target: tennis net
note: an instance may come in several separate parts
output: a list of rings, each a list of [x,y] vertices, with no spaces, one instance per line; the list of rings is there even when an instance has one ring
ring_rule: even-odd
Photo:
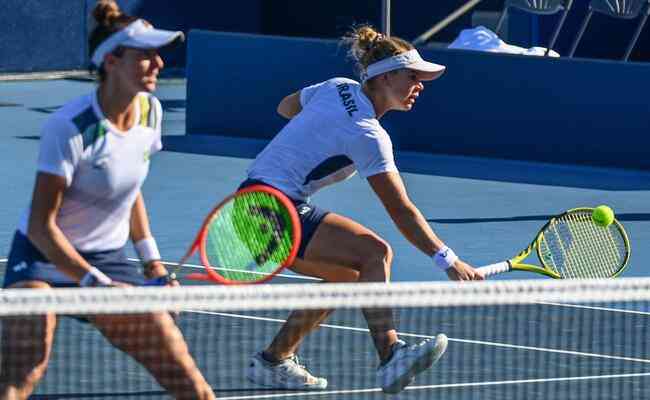
[[[232,399],[295,398],[385,398],[377,380],[378,357],[361,310],[392,308],[400,338],[412,344],[444,332],[449,338],[448,350],[437,363],[420,375],[395,398],[434,399],[650,399],[650,348],[648,337],[650,317],[650,278],[605,280],[570,280],[500,281],[457,284],[452,282],[371,284],[273,284],[234,287],[200,286],[173,288],[115,288],[0,291],[0,329],[25,317],[56,313],[59,317],[48,371],[36,388],[34,398],[164,398],[168,396],[144,368],[114,347],[90,324],[80,321],[84,317],[92,319],[97,315],[180,312],[176,321],[201,372],[219,398]],[[326,389],[312,391],[265,388],[249,382],[245,376],[252,355],[268,346],[292,309],[310,310],[331,309],[337,310],[302,342],[298,355],[312,373],[329,381]],[[133,326],[129,335],[136,349],[145,349],[155,338]],[[27,354],[14,354],[13,359],[29,358]],[[13,350],[4,345],[2,357]]]

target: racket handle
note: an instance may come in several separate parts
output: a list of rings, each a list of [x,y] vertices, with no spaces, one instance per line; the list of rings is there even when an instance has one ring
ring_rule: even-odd
[[[511,267],[509,262],[505,261],[503,262],[497,263],[477,268],[475,269],[485,277],[487,277],[501,273],[510,271]]]
[[[175,274],[173,273],[171,274],[165,275],[155,278],[148,280],[144,283],[144,286],[164,286],[168,284],[170,282],[177,279]]]

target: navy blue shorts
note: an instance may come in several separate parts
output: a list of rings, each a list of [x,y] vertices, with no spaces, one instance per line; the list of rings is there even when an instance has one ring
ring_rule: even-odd
[[[290,198],[297,210],[301,224],[302,237],[298,252],[296,257],[303,258],[306,249],[318,226],[329,212],[306,202],[301,200],[297,200]],[[240,185],[239,189],[258,184],[274,187],[261,181],[253,179],[248,179]]]
[[[45,257],[31,242],[27,237],[17,230],[13,239],[7,263],[3,286],[5,288],[18,282],[32,280],[47,282],[54,287],[78,287],[77,282],[66,275],[49,262]],[[81,256],[89,263],[116,281],[136,285],[144,285],[146,280],[140,267],[128,261],[124,248],[98,252],[80,252]]]

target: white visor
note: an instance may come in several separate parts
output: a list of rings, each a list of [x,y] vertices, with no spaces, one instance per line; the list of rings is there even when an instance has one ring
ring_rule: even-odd
[[[364,82],[378,75],[391,71],[404,68],[415,70],[422,73],[420,79],[427,81],[435,79],[442,75],[446,68],[445,66],[429,62],[422,59],[416,49],[411,50],[385,59],[384,59],[368,66],[362,77]]]
[[[168,45],[177,40],[184,40],[184,34],[180,31],[172,31],[156,29],[139,18],[123,29],[113,34],[100,44],[94,52],[92,58],[92,62],[95,66],[100,67],[104,60],[105,56],[121,46],[142,49],[150,49],[159,48]]]

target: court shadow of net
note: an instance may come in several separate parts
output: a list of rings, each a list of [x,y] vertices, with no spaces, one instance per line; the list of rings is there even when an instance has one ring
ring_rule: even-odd
[[[32,395],[28,399],[37,400],[71,399],[90,398],[110,398],[114,397],[119,398],[124,398],[128,396],[130,398],[137,398],[142,397],[147,398],[151,398],[151,396],[156,396],[161,398],[167,395],[167,393],[163,391],[144,391],[140,392],[126,392],[104,393],[76,393],[54,394]]]
[[[445,224],[461,224],[478,223],[501,222],[540,221],[545,222],[554,216],[551,215],[528,215],[524,216],[502,217],[472,218],[453,218],[449,219],[439,218],[441,219],[433,218],[427,219],[427,222]],[[650,221],[650,213],[622,213],[620,214],[616,214],[616,218],[621,222],[644,221]]]
[[[457,156],[397,151],[395,157],[398,168],[402,172],[480,180],[553,186],[582,188],[617,191],[622,190],[650,190],[650,171],[617,169],[592,166],[555,164],[461,156]],[[268,141],[263,139],[259,139],[200,134],[163,136],[164,151],[253,159],[264,148]]]
[[[593,166],[553,164],[521,161],[397,151],[395,155],[397,165],[401,172],[479,180],[529,184],[617,191],[622,190],[650,190],[650,171],[618,169]],[[184,135],[163,135],[163,151],[252,159],[264,149],[268,141],[263,139],[199,134]],[[163,108],[168,112],[178,112],[185,107],[185,100],[163,100]],[[22,139],[38,140],[39,136],[35,135],[15,136]],[[59,107],[39,110],[48,113]]]
[[[650,190],[650,171],[611,169],[600,167],[576,166],[534,163],[530,162],[443,155],[425,154],[397,151],[396,160],[400,172],[502,182],[616,191],[632,191]],[[266,146],[268,141],[257,139],[192,134],[194,135],[175,135],[163,136],[163,151],[240,158],[254,159]],[[39,135],[23,135],[15,138],[30,140],[39,140]],[[629,214],[638,216],[647,214]]]
[[[132,391],[124,392],[108,393],[104,392],[100,393],[75,393],[53,394],[40,394],[32,395],[28,398],[31,400],[43,400],[66,399],[74,399],[111,398],[168,398],[169,394],[164,391],[140,391],[136,392]],[[277,389],[265,388],[250,388],[228,389],[213,389],[213,390],[217,395],[222,394],[230,394],[234,395],[239,394],[243,395],[253,393],[283,393]]]
[[[396,157],[397,164],[401,171],[421,174],[445,176],[470,179],[551,186],[581,188],[616,191],[621,190],[650,190],[650,171],[610,168],[598,166],[555,164],[516,160],[508,160],[462,156],[440,155],[409,152],[397,152]]]
[[[186,101],[183,99],[159,99],[164,112],[180,112],[186,108]],[[57,106],[39,107],[32,107],[28,108],[29,110],[41,113],[47,114],[51,114],[58,110],[62,105],[58,105]],[[0,103],[1,107],[3,103]],[[14,106],[20,106],[19,104]]]

